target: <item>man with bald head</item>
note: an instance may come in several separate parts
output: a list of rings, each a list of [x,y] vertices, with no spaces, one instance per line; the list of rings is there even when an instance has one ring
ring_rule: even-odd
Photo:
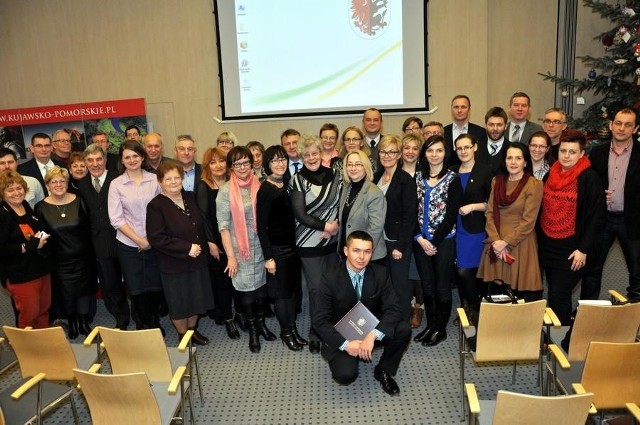
[[[157,133],[147,133],[142,139],[144,149],[147,155],[147,171],[151,172],[155,174],[158,167],[161,163],[169,158],[163,156],[163,140],[161,134]]]

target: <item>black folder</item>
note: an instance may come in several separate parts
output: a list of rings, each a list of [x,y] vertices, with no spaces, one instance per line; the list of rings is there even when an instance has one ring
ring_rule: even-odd
[[[379,321],[363,303],[359,301],[334,327],[347,341],[357,340],[361,340],[378,325]]]

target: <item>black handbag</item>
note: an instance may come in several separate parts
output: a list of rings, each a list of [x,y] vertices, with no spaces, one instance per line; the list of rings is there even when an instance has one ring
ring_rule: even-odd
[[[511,288],[509,284],[500,279],[494,279],[493,281],[489,282],[486,295],[483,297],[486,302],[494,303],[507,304],[518,304],[518,298]]]

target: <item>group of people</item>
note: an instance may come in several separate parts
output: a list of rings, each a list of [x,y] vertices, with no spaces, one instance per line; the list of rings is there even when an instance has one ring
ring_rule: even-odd
[[[572,291],[582,279],[581,298],[598,298],[606,254],[616,236],[620,241],[630,273],[628,298],[640,301],[640,237],[637,222],[640,166],[637,111],[622,108],[611,121],[612,140],[588,151],[586,135],[566,128],[566,114],[555,107],[544,113],[543,128],[529,120],[530,98],[520,91],[511,97],[508,111],[495,106],[486,113],[484,127],[469,122],[470,98],[460,94],[451,103],[453,122],[447,126],[410,117],[403,124],[400,135],[382,134],[382,113],[373,107],[364,112],[361,128],[350,126],[340,134],[336,124],[324,123],[316,137],[290,129],[281,134],[281,143],[267,148],[255,140],[242,147],[232,132],[222,133],[196,164],[196,142],[189,134],[176,137],[174,160],[163,156],[162,136],[131,127],[117,156],[108,152],[108,136],[100,132],[80,155],[83,172],[69,154],[66,165],[50,155],[52,145],[67,144],[65,131],[54,133],[54,140],[39,132],[32,139],[33,159],[18,166],[13,151],[0,151],[0,195],[0,255],[19,326],[48,327],[53,306],[67,319],[70,338],[89,332],[97,280],[118,328],[126,329],[132,316],[137,328],[158,327],[164,305],[179,336],[194,329],[194,343],[204,345],[210,341],[198,331],[198,321],[205,313],[225,328],[230,339],[240,339],[240,329],[249,333],[249,350],[259,353],[262,340],[277,340],[264,321],[273,303],[282,342],[289,350],[319,352],[328,360],[335,381],[347,385],[357,378],[359,360],[370,360],[374,345],[386,347],[374,374],[389,395],[400,391],[393,378],[415,327],[426,317],[426,325],[413,339],[428,347],[445,341],[452,308],[452,288],[457,285],[460,301],[474,321],[489,282],[500,280],[526,301],[543,298],[543,276],[547,277],[549,305],[565,325],[572,319]],[[333,326],[359,299],[381,322],[360,340],[348,341]],[[298,332],[297,319],[303,311],[310,311],[311,323],[307,339]],[[28,198],[41,185],[41,198]]]

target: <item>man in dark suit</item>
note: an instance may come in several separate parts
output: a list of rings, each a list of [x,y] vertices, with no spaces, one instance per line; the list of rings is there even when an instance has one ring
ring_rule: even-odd
[[[504,158],[509,143],[505,138],[505,134],[507,118],[506,112],[501,107],[492,107],[487,112],[485,116],[486,136],[483,141],[478,141],[476,156],[476,162],[486,164],[490,169],[493,177],[498,174],[502,165],[504,164]]]
[[[537,131],[542,131],[542,126],[538,124],[528,120],[530,113],[530,98],[525,92],[516,92],[511,96],[509,104],[509,114],[510,118],[506,133],[508,140],[512,142],[521,142],[528,146],[531,135]]]
[[[376,108],[369,108],[363,113],[362,126],[365,137],[364,143],[368,145],[371,151],[370,156],[374,161],[376,166],[376,170],[382,170],[378,154],[378,146],[383,136],[382,133],[383,120],[381,111]]]
[[[397,296],[387,275],[385,268],[370,262],[374,249],[372,237],[364,231],[354,231],[348,236],[344,250],[346,260],[329,269],[322,279],[322,283],[312,296],[312,323],[323,342],[321,353],[328,362],[334,380],[343,385],[349,385],[357,379],[359,361],[371,361],[374,345],[384,345],[384,351],[380,360],[374,371],[374,376],[381,384],[384,391],[391,395],[399,394],[400,390],[393,377],[397,372],[403,353],[408,345],[411,335],[410,324],[403,319]],[[376,328],[360,340],[346,340],[333,326],[358,302],[358,298],[380,321]]]
[[[91,143],[95,143],[100,145],[106,154],[106,168],[115,172],[118,172],[118,164],[120,161],[119,155],[107,152],[110,147],[110,143],[107,133],[100,131],[96,131],[91,137]]]
[[[25,175],[33,177],[37,179],[43,188],[44,196],[48,196],[48,191],[44,179],[45,173],[56,165],[61,167],[66,168],[65,164],[51,158],[53,146],[51,139],[46,133],[35,133],[31,139],[31,146],[30,150],[34,157],[18,166],[18,171],[21,175]]]
[[[453,123],[449,124],[444,127],[444,136],[447,143],[447,147],[450,151],[450,165],[460,164],[460,161],[455,153],[455,139],[461,134],[471,134],[479,143],[486,142],[486,133],[483,127],[473,123],[469,122],[469,118],[471,109],[471,105],[469,97],[465,95],[457,95],[452,99],[451,108]]]
[[[83,153],[88,173],[78,184],[80,194],[84,201],[88,211],[91,234],[98,266],[98,273],[101,285],[105,306],[115,319],[117,328],[126,330],[130,319],[130,310],[123,284],[116,242],[116,230],[111,226],[108,214],[108,194],[111,181],[117,177],[120,173],[105,168],[105,153],[100,145],[95,143],[88,146]]]
[[[200,179],[202,170],[201,165],[196,163],[195,158],[197,151],[193,137],[187,134],[177,136],[175,147],[176,160],[182,165],[184,171],[183,188],[186,191],[194,192],[197,184]]]
[[[591,168],[597,172],[601,179],[605,188],[607,211],[605,225],[596,244],[596,251],[593,268],[583,277],[580,299],[598,299],[600,294],[602,275],[605,261],[613,242],[617,238],[624,255],[629,274],[629,285],[627,289],[627,298],[632,301],[640,301],[640,195],[640,142],[634,141],[633,136],[639,127],[638,112],[630,108],[622,108],[608,125],[612,133],[612,142],[599,145],[593,148],[590,155]]]

